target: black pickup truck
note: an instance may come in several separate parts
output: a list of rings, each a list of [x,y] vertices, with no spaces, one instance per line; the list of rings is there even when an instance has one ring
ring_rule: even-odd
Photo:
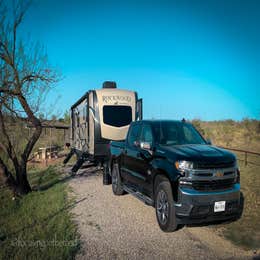
[[[130,126],[126,140],[121,142],[112,141],[110,145],[111,156],[107,172],[111,177],[112,188],[115,195],[121,195],[126,192],[135,196],[147,204],[155,207],[158,224],[163,231],[168,232],[174,231],[186,224],[201,224],[229,222],[239,219],[242,213],[243,204],[240,189],[240,174],[235,155],[228,151],[214,146],[207,142],[191,124],[184,121],[147,120],[133,122]]]

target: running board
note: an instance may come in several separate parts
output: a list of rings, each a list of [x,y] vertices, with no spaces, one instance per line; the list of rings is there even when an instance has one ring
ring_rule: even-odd
[[[133,189],[125,185],[124,184],[123,188],[126,192],[132,195],[143,202],[147,205],[152,206],[154,206],[154,201],[152,199],[138,191],[136,191]]]

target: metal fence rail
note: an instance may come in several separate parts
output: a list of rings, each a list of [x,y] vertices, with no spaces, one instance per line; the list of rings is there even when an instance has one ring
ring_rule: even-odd
[[[257,164],[253,162],[248,161],[248,154],[257,155],[255,156],[260,156],[260,153],[252,151],[245,150],[233,148],[219,146],[222,148],[233,151],[244,153],[244,160],[241,161],[244,161],[246,167],[247,166],[249,162],[249,164],[253,164],[259,166],[260,166],[260,164]]]

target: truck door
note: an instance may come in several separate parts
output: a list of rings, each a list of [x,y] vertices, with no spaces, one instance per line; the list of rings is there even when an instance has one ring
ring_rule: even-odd
[[[144,124],[142,128],[142,131],[140,136],[140,140],[139,153],[137,154],[136,163],[138,169],[138,173],[137,175],[139,178],[138,182],[139,188],[143,193],[149,196],[151,195],[152,189],[152,168],[150,164],[152,157],[151,151],[144,149],[141,145],[142,143],[149,144],[152,150],[153,140],[152,127],[148,124]]]
[[[123,152],[124,154],[122,163],[121,168],[121,173],[123,178],[126,182],[132,186],[136,186],[136,184],[139,179],[136,175],[137,175],[138,166],[137,162],[138,162],[137,158],[139,151],[139,141],[141,130],[141,124],[137,123],[135,123],[130,126],[128,137],[127,137],[125,150]]]
[[[142,99],[138,99],[136,103],[136,121],[142,120],[143,116],[143,101]]]

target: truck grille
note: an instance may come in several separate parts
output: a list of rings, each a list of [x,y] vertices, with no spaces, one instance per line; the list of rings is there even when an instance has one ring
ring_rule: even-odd
[[[221,190],[223,190],[231,188],[235,182],[235,180],[234,178],[230,178],[228,179],[217,180],[203,181],[192,181],[192,187],[197,190],[204,191]]]
[[[229,162],[221,162],[223,163],[215,162],[208,163],[202,162],[204,163],[198,162],[197,167],[197,169],[215,169],[226,168],[230,168],[235,167],[235,162],[233,161]]]

